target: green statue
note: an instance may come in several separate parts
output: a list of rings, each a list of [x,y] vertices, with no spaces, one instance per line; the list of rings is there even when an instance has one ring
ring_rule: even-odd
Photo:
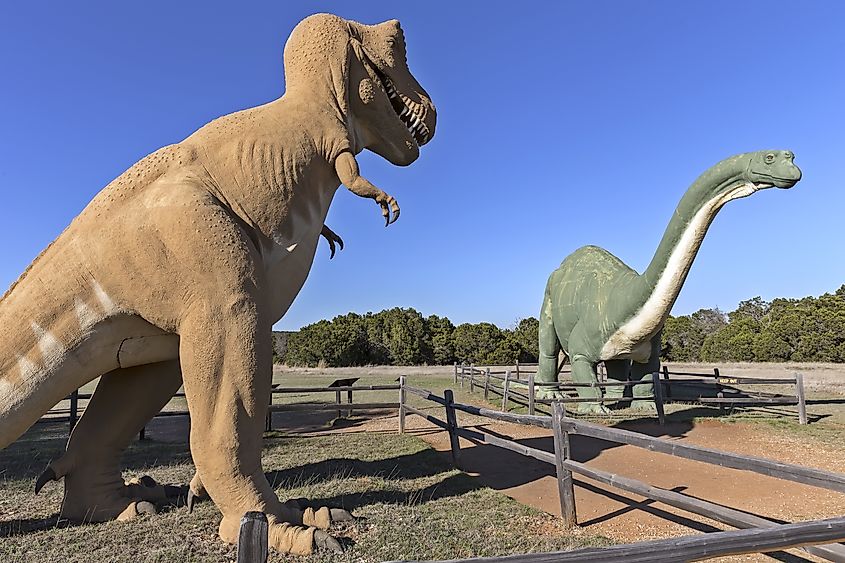
[[[562,349],[571,361],[573,380],[579,383],[596,382],[596,365],[604,360],[610,381],[641,380],[659,369],[660,333],[684,282],[711,222],[725,203],[770,187],[791,188],[801,179],[801,172],[793,162],[794,154],[789,151],[760,151],[731,157],[710,168],[695,181],[680,201],[651,262],[643,274],[639,274],[604,249],[594,246],[584,246],[567,257],[548,279],[540,315],[539,338],[539,367],[535,382],[556,382],[559,354]],[[607,414],[599,387],[578,387],[578,396],[596,401],[576,403],[578,413]],[[643,398],[653,395],[652,385],[633,385],[631,407],[654,411],[654,402]],[[536,395],[541,398],[560,398],[560,393],[553,388],[538,386]],[[606,397],[621,397],[625,387],[606,387]]]

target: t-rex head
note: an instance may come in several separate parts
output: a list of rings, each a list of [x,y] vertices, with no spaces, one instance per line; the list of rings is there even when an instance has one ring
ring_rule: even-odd
[[[775,186],[779,188],[792,188],[801,178],[802,174],[800,170],[794,163],[794,154],[790,151],[778,150],[751,152],[745,178],[757,185]]]
[[[392,20],[376,25],[365,25],[329,14],[316,14],[305,19],[296,26],[285,46],[285,75],[287,92],[299,91],[315,97],[326,91],[330,91],[356,145],[371,150],[396,165],[408,165],[417,159],[420,147],[433,138],[436,121],[436,111],[428,95],[410,72],[407,65],[404,37],[398,21]]]

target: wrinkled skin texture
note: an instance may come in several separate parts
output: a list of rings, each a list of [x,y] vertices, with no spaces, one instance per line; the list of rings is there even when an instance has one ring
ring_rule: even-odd
[[[180,143],[163,148],[141,160],[107,186],[33,263],[0,301],[0,324],[21,329],[5,333],[0,345],[0,447],[5,447],[68,393],[95,378],[103,376],[62,457],[52,462],[36,484],[38,490],[51,480],[64,478],[63,516],[79,521],[126,519],[154,511],[154,504],[182,492],[147,479],[122,481],[118,458],[131,439],[183,383],[191,418],[191,449],[197,472],[196,485],[213,500],[224,516],[218,532],[225,541],[236,542],[240,518],[246,511],[265,511],[270,523],[270,546],[284,552],[307,555],[315,545],[338,548],[337,542],[316,528],[328,528],[333,516],[330,510],[280,502],[264,475],[260,461],[261,437],[271,386],[271,326],[283,316],[306,279],[321,233],[333,248],[343,242],[323,223],[333,197],[341,182],[355,194],[375,200],[388,224],[399,215],[397,201],[361,176],[354,156],[367,148],[397,165],[410,165],[435,132],[436,110],[406,66],[404,37],[397,21],[368,26],[323,13],[305,19],[293,31],[284,49],[286,93],[273,102],[216,119]]]
[[[540,362],[536,381],[542,383],[555,382],[557,378],[558,354],[562,349],[572,364],[573,379],[579,383],[596,383],[596,365],[604,360],[610,383],[645,379],[659,369],[660,333],[684,282],[709,225],[722,206],[729,201],[750,195],[761,189],[770,187],[789,188],[799,181],[802,173],[793,163],[793,154],[788,151],[763,151],[739,155],[725,160],[706,171],[688,190],[680,202],[649,266],[643,274],[639,274],[604,249],[593,246],[582,247],[567,257],[549,277],[540,314],[539,339]],[[579,398],[595,400],[575,404],[580,413],[607,414],[599,387],[578,387]],[[654,402],[643,398],[653,394],[652,385],[632,386],[632,407],[654,411]],[[606,397],[621,397],[624,386],[606,387]],[[559,392],[541,387],[540,397],[558,398]]]

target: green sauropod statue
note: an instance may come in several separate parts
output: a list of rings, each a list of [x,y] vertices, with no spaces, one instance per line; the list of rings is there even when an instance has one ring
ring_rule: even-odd
[[[640,275],[607,250],[594,246],[583,246],[567,257],[548,279],[541,309],[539,331],[539,365],[536,381],[540,383],[556,382],[559,352],[563,350],[571,362],[574,382],[582,383],[596,382],[596,365],[604,361],[610,381],[640,380],[659,369],[661,330],[681,289],[709,226],[720,209],[729,201],[749,196],[762,189],[773,187],[790,188],[800,180],[802,171],[793,163],[794,155],[791,151],[773,150],[741,154],[722,161],[704,172],[684,194],[647,269]],[[578,403],[577,412],[607,414],[599,387],[578,387],[579,397],[596,400]],[[634,385],[632,407],[653,410],[654,402],[644,398],[653,395],[652,385]],[[540,385],[537,396],[548,398],[560,397],[559,392]],[[606,397],[621,397],[625,387],[606,387]]]

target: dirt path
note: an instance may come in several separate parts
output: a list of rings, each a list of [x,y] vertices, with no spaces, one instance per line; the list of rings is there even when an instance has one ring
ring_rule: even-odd
[[[747,472],[719,467],[575,435],[571,442],[574,459],[595,468],[637,479],[650,484],[774,519],[796,521],[845,515],[845,495]],[[602,534],[621,543],[682,536],[702,532],[732,529],[725,525],[576,476],[576,501],[579,523],[591,532]],[[835,471],[845,469],[845,454],[841,448],[828,447],[817,442],[811,444],[750,425],[707,421],[699,424],[671,424],[663,427],[653,424],[620,425],[627,429],[707,447]],[[550,465],[492,446],[478,446],[461,439],[461,459],[466,471],[477,476],[485,485],[502,492],[520,502],[557,515],[560,511],[554,468]],[[552,436],[548,430],[478,419],[476,427],[493,434],[511,437],[528,446],[553,452]],[[407,427],[439,451],[449,452],[449,436],[418,417],[409,417]],[[362,429],[380,429],[396,425],[395,418],[370,421]],[[729,559],[735,561],[772,561],[766,555],[753,555]],[[799,559],[782,553],[779,557],[794,561],[813,558],[797,551]]]

